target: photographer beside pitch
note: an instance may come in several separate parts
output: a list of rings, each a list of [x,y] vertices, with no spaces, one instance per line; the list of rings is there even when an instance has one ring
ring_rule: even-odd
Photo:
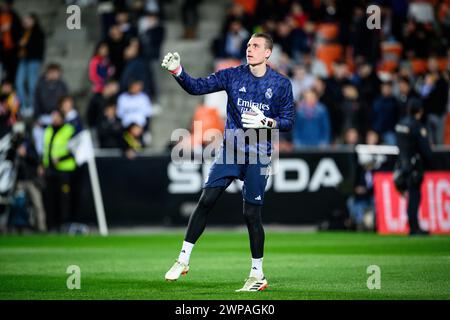
[[[256,130],[257,134],[261,130],[269,130],[290,131],[293,125],[295,114],[292,88],[289,79],[281,75],[268,66],[267,62],[272,52],[273,42],[270,36],[264,33],[255,33],[248,42],[246,53],[247,63],[234,68],[224,69],[204,78],[191,78],[180,65],[180,57],[178,53],[169,53],[163,58],[162,66],[172,74],[183,89],[190,94],[199,95],[225,90],[228,97],[226,130],[225,138],[219,153],[223,158],[228,133],[251,129]],[[250,273],[243,287],[237,291],[262,291],[268,286],[262,267],[265,235],[261,219],[261,210],[268,175],[261,174],[263,170],[268,170],[270,165],[261,162],[253,163],[248,160],[250,150],[254,149],[252,145],[245,145],[245,164],[223,162],[216,159],[210,170],[197,206],[190,218],[181,251],[177,260],[165,276],[165,280],[175,280],[188,272],[190,255],[194,245],[205,229],[208,214],[217,200],[234,179],[239,179],[244,181],[242,193],[244,202],[243,211],[248,230],[252,257],[252,265]],[[259,140],[256,144],[256,149],[266,150],[270,155],[272,146],[269,139],[263,143]],[[243,150],[233,150],[233,153]]]

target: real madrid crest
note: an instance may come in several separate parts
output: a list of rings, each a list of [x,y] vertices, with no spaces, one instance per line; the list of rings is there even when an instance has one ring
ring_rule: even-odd
[[[273,95],[272,89],[270,88],[268,88],[265,93],[265,96],[268,100],[269,98],[270,100]]]

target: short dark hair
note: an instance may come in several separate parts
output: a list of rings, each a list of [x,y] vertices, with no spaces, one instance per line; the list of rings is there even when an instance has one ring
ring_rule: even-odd
[[[423,111],[423,104],[421,99],[417,98],[411,98],[407,103],[407,109],[409,114],[413,116],[417,114],[422,111]]]
[[[252,35],[251,38],[264,38],[265,40],[265,45],[266,49],[274,50],[273,49],[273,40],[271,36],[267,33],[261,32],[257,32]]]
[[[55,70],[60,71],[61,71],[61,66],[57,63],[49,63],[46,68],[46,72]]]
[[[14,87],[14,85],[12,81],[7,79],[5,79],[1,81],[0,86],[9,85]]]
[[[134,85],[136,83],[141,83],[144,87],[144,81],[142,79],[136,78],[133,78],[129,79],[128,83],[128,87],[126,88],[130,89],[132,85]]]
[[[399,82],[404,82],[408,84],[409,85],[411,85],[410,80],[409,78],[405,76],[401,76],[400,78],[399,76]]]
[[[59,109],[63,107],[62,106],[66,101],[70,100],[74,103],[75,102],[73,97],[70,95],[65,95],[63,96],[59,99],[58,104]]]
[[[65,117],[65,116],[61,109],[55,109],[50,113],[54,114],[52,113],[58,114],[64,121]]]
[[[116,107],[117,105],[117,103],[116,98],[112,97],[112,98],[107,99],[105,103],[104,104],[104,108],[106,108],[112,106]]]

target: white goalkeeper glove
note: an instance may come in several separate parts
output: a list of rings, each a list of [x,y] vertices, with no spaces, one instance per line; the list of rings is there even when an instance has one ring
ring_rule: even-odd
[[[182,68],[180,64],[180,56],[177,52],[173,53],[169,52],[170,53],[167,53],[162,62],[161,66],[165,69],[166,69],[173,75],[178,76],[181,74]]]
[[[260,129],[264,128],[268,129],[272,129],[276,128],[276,121],[270,118],[266,117],[265,116],[262,111],[260,111],[257,107],[253,106],[251,106],[251,110],[252,109],[254,113],[244,113],[241,115],[241,119],[243,124],[243,127],[249,129]]]

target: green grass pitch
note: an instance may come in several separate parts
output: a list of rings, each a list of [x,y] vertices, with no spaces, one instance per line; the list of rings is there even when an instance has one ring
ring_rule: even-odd
[[[165,282],[164,275],[178,255],[183,235],[175,232],[145,235],[119,235],[106,237],[94,236],[79,237],[67,236],[0,236],[0,299],[200,299],[418,299],[450,299],[450,236],[417,237],[413,238],[402,236],[380,236],[373,234],[335,233],[266,232],[266,245],[264,269],[270,287],[261,293],[235,293],[234,290],[240,288],[249,271],[250,259],[247,234],[239,231],[215,232],[207,230],[194,249],[190,264],[191,269],[188,275],[175,282]],[[67,277],[66,270],[69,265],[78,265],[81,270],[81,290],[69,290],[66,285]],[[381,270],[381,289],[368,290],[367,285],[367,269],[368,265],[378,265]]]

